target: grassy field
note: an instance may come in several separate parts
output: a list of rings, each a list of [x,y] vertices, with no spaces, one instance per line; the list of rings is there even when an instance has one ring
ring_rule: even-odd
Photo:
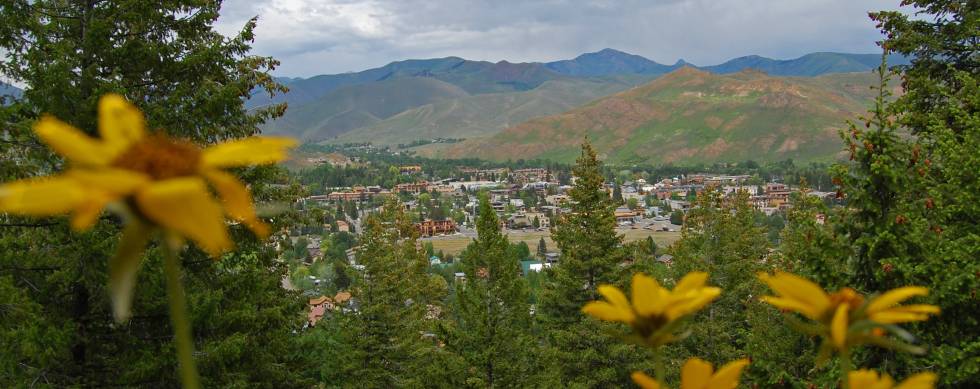
[[[625,241],[628,242],[644,239],[651,235],[659,247],[665,247],[671,244],[680,238],[680,232],[666,232],[641,229],[630,229],[624,230],[620,229],[618,232],[624,235]],[[472,238],[461,235],[455,235],[453,236],[448,236],[429,238],[424,238],[423,241],[431,241],[436,251],[442,250],[447,254],[458,255],[470,242]],[[551,238],[549,231],[508,231],[508,238],[513,242],[523,241],[527,243],[533,253],[536,249],[540,238],[544,237],[549,251],[557,251],[557,246]]]

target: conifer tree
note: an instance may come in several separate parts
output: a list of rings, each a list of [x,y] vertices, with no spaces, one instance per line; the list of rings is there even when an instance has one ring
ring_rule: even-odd
[[[675,348],[668,349],[672,352],[671,365],[679,367],[687,357],[696,356],[715,361],[731,360],[751,356],[753,360],[752,369],[757,380],[769,387],[785,380],[796,380],[813,366],[810,354],[801,358],[798,345],[801,339],[785,326],[781,318],[772,314],[771,309],[756,299],[765,289],[756,279],[757,272],[767,270],[766,262],[771,261],[765,227],[756,223],[756,212],[750,204],[748,192],[740,191],[728,196],[715,189],[709,189],[699,194],[687,215],[680,240],[672,246],[673,264],[667,273],[670,279],[677,280],[691,271],[702,271],[710,274],[709,283],[721,287],[724,293],[692,319],[697,324],[690,327],[692,334]]]
[[[539,259],[544,260],[548,251],[546,242],[543,237],[541,237],[538,243],[536,252]]]
[[[928,286],[930,294],[923,302],[941,306],[942,315],[918,325],[919,343],[930,347],[928,354],[917,356],[870,350],[856,356],[860,365],[875,365],[897,377],[928,369],[939,372],[940,384],[952,387],[971,387],[980,384],[976,353],[980,343],[976,338],[962,335],[980,332],[980,320],[977,316],[980,264],[976,259],[980,254],[978,219],[980,215],[980,184],[977,179],[980,163],[976,150],[980,150],[980,51],[979,4],[968,1],[913,0],[905,3],[918,11],[915,17],[891,11],[870,14],[886,37],[880,44],[886,53],[898,53],[911,57],[911,64],[889,70],[882,62],[877,99],[868,116],[842,133],[850,158],[833,169],[833,183],[839,186],[838,197],[847,206],[825,214],[826,226],[814,224],[809,214],[820,207],[800,200],[794,204],[802,208],[791,216],[783,247],[789,265],[800,267],[829,288],[848,286],[868,294],[907,285]],[[890,80],[899,77],[904,94],[892,97]]]
[[[561,253],[559,261],[547,274],[547,279],[542,292],[540,313],[551,356],[550,360],[562,385],[576,387],[604,387],[628,385],[630,370],[639,359],[638,352],[634,346],[621,343],[608,334],[609,325],[586,317],[579,311],[585,303],[599,298],[595,288],[604,283],[622,285],[623,276],[618,267],[624,260],[621,236],[617,234],[614,212],[616,205],[605,191],[601,165],[591,145],[586,141],[574,168],[575,183],[569,194],[571,213],[564,215],[552,230],[552,235]]]
[[[853,251],[846,264],[849,283],[863,291],[874,292],[905,285],[927,285],[931,293],[925,302],[941,306],[942,315],[919,325],[920,342],[933,346],[924,357],[897,356],[875,351],[866,356],[867,362],[888,367],[895,376],[928,368],[941,372],[940,379],[943,385],[969,387],[980,384],[976,353],[980,339],[961,335],[980,333],[980,320],[977,316],[980,264],[980,223],[980,180],[976,179],[980,166],[980,46],[980,5],[975,1],[914,0],[905,2],[918,11],[914,17],[895,11],[873,13],[871,17],[887,37],[880,43],[884,50],[909,56],[912,64],[898,68],[903,94],[891,100],[884,69],[879,98],[863,127],[852,125],[846,139],[853,162],[837,168],[835,177],[850,211],[833,221]],[[898,358],[893,364],[882,363]]]
[[[248,111],[242,102],[254,90],[283,91],[267,72],[278,63],[270,58],[248,55],[256,22],[251,19],[235,36],[225,37],[213,29],[221,2],[176,1],[171,2],[12,0],[0,4],[0,46],[6,53],[0,65],[2,75],[25,85],[24,97],[0,109],[0,182],[61,170],[64,163],[38,142],[30,127],[41,114],[51,114],[95,136],[97,100],[105,93],[123,94],[146,114],[148,128],[199,143],[208,143],[255,134],[261,121],[282,112],[283,105]],[[22,348],[5,350],[0,365],[0,387],[22,387],[35,383],[59,387],[149,386],[170,388],[179,384],[158,249],[148,250],[134,295],[133,316],[126,324],[113,323],[107,290],[106,260],[114,251],[120,222],[104,216],[90,233],[72,233],[63,217],[40,220],[0,216],[0,301],[13,301],[38,319],[36,337],[19,337]],[[296,295],[279,287],[286,269],[275,261],[276,252],[235,226],[232,231],[237,250],[216,262],[197,250],[185,252],[182,262],[202,384],[209,387],[265,387],[305,385],[297,374],[303,367],[295,357],[292,330],[301,327],[303,304]],[[258,201],[287,200],[287,194],[271,190],[266,183],[280,174],[268,167],[239,171]]]
[[[339,376],[348,381],[343,386],[355,385],[369,387],[420,387],[432,382],[443,382],[452,370],[436,364],[446,356],[439,349],[439,342],[434,333],[437,317],[442,308],[440,304],[444,297],[426,272],[428,262],[417,241],[418,233],[399,201],[393,200],[386,203],[380,213],[372,214],[365,218],[364,230],[357,255],[357,264],[364,267],[355,277],[352,291],[356,311],[345,315],[342,331],[346,334],[346,347],[350,350],[348,362]]]
[[[447,342],[447,347],[464,357],[469,367],[468,385],[487,387],[515,387],[532,385],[536,359],[535,344],[532,338],[527,286],[522,278],[519,260],[506,237],[501,231],[497,216],[485,195],[480,198],[479,214],[476,221],[478,236],[466,249],[461,256],[461,263],[466,279],[456,285],[455,316],[453,330]]]

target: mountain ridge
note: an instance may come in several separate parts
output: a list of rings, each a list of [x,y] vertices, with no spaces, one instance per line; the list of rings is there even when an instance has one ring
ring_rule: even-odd
[[[574,160],[579,144],[587,135],[606,160],[617,164],[652,163],[732,162],[748,160],[771,161],[789,158],[805,161],[831,160],[842,147],[836,132],[845,126],[845,121],[865,111],[873,96],[868,86],[874,83],[874,74],[846,73],[825,75],[813,78],[799,77],[779,77],[748,69],[728,74],[714,74],[687,65],[641,86],[598,99],[580,107],[560,114],[535,118],[486,138],[469,140],[434,152],[433,156],[452,158],[475,157],[497,160],[541,158],[567,162]]]
[[[693,65],[681,59],[671,65],[663,65],[642,56],[608,48],[596,52],[584,53],[573,59],[548,62],[531,62],[515,63],[502,60],[497,62],[467,60],[456,56],[426,59],[410,59],[391,62],[383,66],[356,72],[318,75],[306,78],[280,78],[291,91],[271,98],[257,90],[245,104],[249,109],[275,103],[302,104],[313,100],[340,86],[368,83],[395,77],[429,76],[439,78],[462,87],[472,93],[502,92],[533,89],[544,81],[564,76],[587,77],[632,74],[664,74],[685,65]],[[775,75],[813,76],[821,74],[870,70],[876,67],[880,58],[880,54],[856,54],[827,52],[809,53],[793,59],[780,60],[754,55],[735,58],[716,65],[698,67],[720,73],[732,73],[751,66]],[[498,84],[482,85],[471,80],[467,84],[465,75],[473,76],[484,74],[501,76],[507,73],[501,69],[519,67],[533,69],[539,73],[532,80],[520,80],[515,77],[497,79]],[[892,54],[889,62],[893,64],[906,64],[908,59]]]
[[[289,105],[285,116],[262,126],[263,132],[296,136],[306,141],[366,141],[396,144],[436,138],[466,138],[487,136],[515,124],[512,120],[533,118],[569,109],[569,103],[582,104],[606,94],[619,91],[624,82],[634,85],[686,67],[722,74],[729,74],[750,69],[758,69],[772,75],[794,75],[809,76],[847,71],[867,71],[877,66],[881,57],[874,54],[814,53],[788,60],[776,60],[759,56],[739,57],[717,65],[698,67],[680,59],[672,65],[661,64],[641,56],[612,49],[582,54],[570,60],[544,62],[475,61],[453,56],[440,58],[397,61],[361,72],[316,76],[304,79],[294,78],[281,79],[291,92],[270,99],[262,94],[246,102],[250,108],[283,101]],[[385,94],[417,97],[400,99],[389,108],[402,110],[377,115],[371,113],[377,106],[360,109],[350,106],[351,101],[363,101],[372,106],[383,100]],[[582,88],[578,90],[554,88],[528,93],[550,82],[570,82]],[[444,83],[438,88],[430,83],[396,80],[422,80],[434,80]],[[425,85],[416,92],[404,91],[397,88]],[[466,93],[445,94],[450,85]],[[526,107],[509,107],[521,101],[530,102]],[[347,108],[339,111],[330,105],[339,103]],[[377,96],[367,97],[362,94],[372,91]],[[344,92],[362,95],[344,97]],[[499,118],[486,113],[499,113]],[[472,96],[499,95],[482,98]],[[376,87],[385,84],[389,89]],[[441,102],[445,104],[426,107]],[[402,111],[405,115],[394,117]]]

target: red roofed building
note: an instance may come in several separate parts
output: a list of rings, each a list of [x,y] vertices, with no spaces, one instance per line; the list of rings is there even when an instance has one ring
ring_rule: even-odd
[[[325,315],[326,311],[331,311],[335,308],[334,300],[326,296],[320,296],[322,297],[311,299],[309,301],[310,311],[308,315],[308,321],[311,326],[315,326],[318,321]]]
[[[422,236],[431,236],[443,234],[447,234],[456,232],[456,226],[454,220],[427,220],[414,224]]]

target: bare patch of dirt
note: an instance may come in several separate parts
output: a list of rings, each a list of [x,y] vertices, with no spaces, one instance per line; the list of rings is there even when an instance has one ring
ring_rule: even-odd
[[[786,138],[777,150],[778,152],[783,153],[797,150],[799,147],[799,141],[793,138]]]
[[[718,128],[723,122],[724,121],[720,118],[715,116],[709,116],[704,119],[705,124],[709,127],[713,129],[718,129]]]

